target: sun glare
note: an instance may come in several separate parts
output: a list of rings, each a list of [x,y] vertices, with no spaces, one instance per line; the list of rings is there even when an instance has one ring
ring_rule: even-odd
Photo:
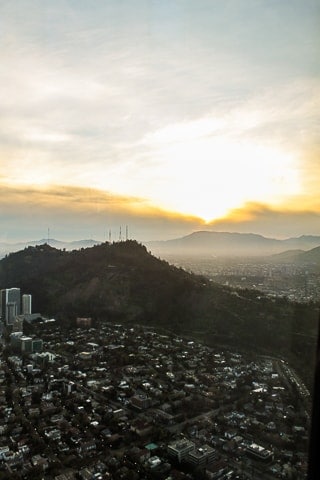
[[[207,221],[226,215],[230,210],[252,201],[269,203],[274,205],[284,202],[287,198],[300,192],[300,184],[294,160],[288,153],[268,147],[246,142],[237,142],[221,138],[217,139],[207,138],[176,143],[161,149],[157,155],[159,174],[159,182],[148,190],[149,196],[166,208],[198,216]]]
[[[108,165],[98,159],[87,168],[62,162],[50,162],[47,151],[37,155],[32,152],[24,154],[24,174],[22,179],[18,176],[18,166],[13,163],[7,179],[7,183],[15,183],[20,178],[20,183],[45,187],[47,185],[69,185],[74,187],[95,188],[118,195],[143,198],[150,205],[169,211],[200,218],[207,222],[227,215],[230,211],[249,203],[264,203],[275,207],[288,204],[293,197],[301,193],[301,188],[297,159],[291,154],[279,148],[264,145],[245,136],[226,134],[224,122],[203,120],[184,125],[169,126],[149,136],[144,144],[137,163],[132,163],[136,168],[114,162]],[[30,131],[29,136],[34,142],[50,144],[51,147],[67,141],[67,137],[57,132]]]

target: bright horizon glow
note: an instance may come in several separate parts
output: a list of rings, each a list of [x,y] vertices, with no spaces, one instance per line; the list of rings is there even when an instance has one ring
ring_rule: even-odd
[[[157,188],[148,189],[148,196],[163,207],[199,217],[207,222],[227,215],[231,210],[254,200],[261,203],[267,203],[275,206],[285,202],[287,198],[301,194],[301,186],[296,159],[290,154],[273,147],[261,145],[250,139],[239,139],[226,136],[221,122],[202,121],[191,124],[167,127],[147,139],[153,153],[159,182]],[[218,132],[214,132],[218,126]]]
[[[36,185],[42,188],[60,184],[85,187],[89,186],[104,191],[111,191],[105,188],[112,176],[113,194],[134,196],[136,191],[143,192],[143,196],[152,206],[186,215],[196,216],[207,222],[226,216],[234,209],[253,201],[274,206],[284,205],[288,198],[298,196],[302,191],[297,162],[293,155],[275,147],[262,145],[253,140],[235,135],[235,126],[230,134],[224,119],[206,119],[186,123],[170,125],[145,137],[141,143],[150,158],[142,176],[136,174],[124,176],[124,166],[115,164],[108,170],[101,170],[97,176],[98,164],[93,163],[89,171],[61,165],[59,170],[53,165],[36,160],[38,156],[25,158],[25,162],[30,164],[30,168],[25,170],[23,178],[19,177],[17,168],[12,167],[11,176],[7,174],[7,185]],[[65,135],[53,132],[50,134],[44,131],[28,130],[28,138],[43,143],[66,143],[70,139]],[[243,130],[243,124],[248,128],[248,114],[244,115],[243,120],[237,113],[237,121]]]

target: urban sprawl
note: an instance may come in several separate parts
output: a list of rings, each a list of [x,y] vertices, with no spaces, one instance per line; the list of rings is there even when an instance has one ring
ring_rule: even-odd
[[[148,479],[262,479],[301,479],[306,477],[310,402],[309,392],[289,365],[281,359],[245,354],[229,350],[214,349],[198,342],[146,327],[94,322],[91,318],[75,318],[72,326],[32,313],[31,295],[22,295],[18,288],[1,290],[0,438],[0,478],[51,479],[57,480]]]

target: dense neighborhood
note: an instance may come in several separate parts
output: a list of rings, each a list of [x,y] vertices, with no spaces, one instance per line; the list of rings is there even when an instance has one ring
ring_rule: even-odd
[[[307,467],[310,397],[308,390],[287,363],[277,358],[250,355],[220,347],[214,349],[196,341],[149,328],[106,323],[97,324],[90,318],[78,318],[68,328],[55,321],[32,317],[24,325],[23,337],[28,339],[29,348],[22,348],[23,340],[18,341],[14,332],[3,342],[0,373],[0,479],[43,479],[65,480],[122,479],[243,479],[305,478]]]

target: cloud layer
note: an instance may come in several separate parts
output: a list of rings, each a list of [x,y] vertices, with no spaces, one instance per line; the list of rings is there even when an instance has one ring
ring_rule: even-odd
[[[69,240],[91,238],[102,241],[109,240],[109,234],[116,242],[120,237],[120,230],[123,239],[128,226],[129,236],[143,242],[154,240],[163,240],[181,237],[198,230],[252,232],[275,238],[285,238],[307,234],[320,235],[320,209],[296,209],[277,210],[262,204],[247,204],[230,212],[229,216],[207,223],[196,217],[190,217],[169,211],[161,210],[151,205],[145,199],[117,196],[99,190],[74,187],[59,186],[50,188],[4,187],[0,189],[0,222],[1,226],[0,241],[33,240],[47,237],[48,228],[51,237],[61,240]]]
[[[113,240],[118,240],[121,230],[123,236],[127,226],[131,237],[141,241],[172,238],[178,237],[203,227],[203,223],[201,219],[158,209],[142,198],[124,197],[118,196],[99,190],[75,187],[65,187],[61,186],[48,188],[10,187],[6,186],[0,189],[0,198],[1,210],[0,214],[1,232],[0,239],[4,241],[21,239],[26,240],[42,238],[46,238],[49,228],[53,238],[68,240],[88,238],[92,238],[103,241],[109,239],[110,232]]]

